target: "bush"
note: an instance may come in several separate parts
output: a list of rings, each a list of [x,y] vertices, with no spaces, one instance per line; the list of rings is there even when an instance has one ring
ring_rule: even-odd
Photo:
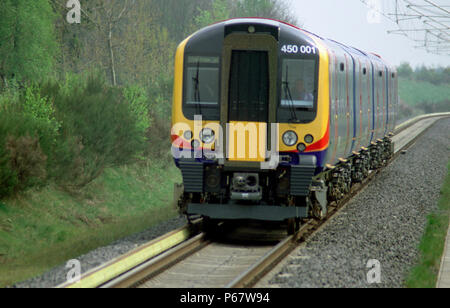
[[[134,97],[134,108],[132,108],[125,98],[120,89],[107,86],[102,78],[98,76],[90,76],[84,85],[77,87],[68,87],[64,88],[47,85],[45,91],[55,97],[56,116],[61,123],[60,135],[58,141],[55,158],[56,167],[54,173],[57,180],[64,186],[74,188],[82,187],[100,175],[104,168],[112,166],[122,165],[130,162],[143,152],[145,145],[145,127],[139,107],[141,103],[140,98]]]
[[[82,187],[96,178],[108,167],[127,164],[142,156],[146,147],[146,136],[150,123],[148,113],[148,97],[144,89],[136,86],[123,89],[108,86],[102,78],[97,75],[83,76],[69,75],[64,82],[50,81],[40,85],[31,85],[20,90],[15,88],[0,95],[0,198],[37,184],[45,183],[45,179],[51,178],[60,185],[73,191]]]
[[[147,135],[150,125],[149,108],[150,104],[147,93],[144,89],[138,86],[131,86],[123,89],[108,86],[99,75],[68,75],[64,82],[50,81],[39,86],[35,84],[21,89],[15,88],[0,95],[0,198],[22,189],[44,182],[49,177],[62,186],[73,191],[84,186],[99,176],[105,168],[127,164],[147,154]],[[169,121],[159,123],[165,131],[169,131],[165,126]],[[157,148],[160,142],[157,136]]]
[[[149,103],[148,96],[145,89],[137,85],[133,85],[127,87],[123,89],[123,94],[129,105],[130,112],[136,117],[139,130],[145,131],[149,128],[150,124],[149,112],[148,107],[149,109]]]
[[[10,164],[11,158],[9,152],[3,144],[0,147],[0,199],[4,197],[9,196],[14,190],[18,183],[18,178],[16,173],[11,167],[11,162]]]
[[[171,111],[172,104],[171,103],[173,82],[173,77],[162,75],[157,77],[155,81],[149,86],[149,97],[151,98],[148,107],[151,118],[161,118],[170,121]]]
[[[56,120],[54,115],[55,113],[54,107],[52,104],[51,97],[45,97],[41,96],[40,89],[37,85],[31,85],[26,88],[23,96],[22,101],[23,112],[29,115],[38,122],[42,122],[42,127],[46,127],[48,129],[48,133],[56,138],[56,136],[60,127],[60,123]]]
[[[164,163],[172,162],[171,143],[170,138],[171,122],[161,117],[155,117],[152,122],[152,126],[148,129],[147,134],[148,143],[147,148],[145,152],[145,156],[154,159],[160,160]]]
[[[10,167],[17,178],[17,184],[14,190],[21,190],[42,183],[46,177],[46,162],[47,158],[41,149],[38,138],[27,136],[22,137],[9,137],[6,144],[6,149],[9,150],[10,162]]]
[[[18,103],[20,93],[18,89],[19,87],[16,81],[12,80],[8,82],[9,86],[9,87],[2,90],[0,87],[0,112],[5,111],[12,105]]]
[[[39,124],[31,117],[23,113],[22,110],[18,104],[14,104],[5,109],[0,111],[0,198],[7,196],[22,189],[26,188],[38,183],[42,183],[46,176],[46,156],[42,150],[37,132],[39,131]],[[44,136],[43,141],[48,137]]]

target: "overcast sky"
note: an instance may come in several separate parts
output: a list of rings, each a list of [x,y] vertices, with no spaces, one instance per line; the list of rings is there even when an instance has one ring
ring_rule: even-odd
[[[424,64],[428,66],[450,66],[450,56],[446,55],[440,56],[428,53],[421,49],[414,49],[416,43],[403,36],[392,34],[387,34],[387,31],[397,29],[396,24],[381,15],[381,23],[369,23],[368,18],[369,8],[359,0],[292,0],[291,2],[300,22],[303,23],[303,28],[320,36],[330,38],[345,44],[347,44],[365,51],[377,53],[390,63],[394,65],[398,65],[402,62],[408,62],[414,67]]]

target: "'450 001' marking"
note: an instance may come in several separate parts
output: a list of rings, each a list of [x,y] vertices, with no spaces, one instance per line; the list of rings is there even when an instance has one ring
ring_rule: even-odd
[[[301,46],[295,45],[283,45],[283,46],[281,49],[282,52],[290,54],[295,54],[299,53],[306,54],[316,54],[316,49],[315,47],[302,45]]]

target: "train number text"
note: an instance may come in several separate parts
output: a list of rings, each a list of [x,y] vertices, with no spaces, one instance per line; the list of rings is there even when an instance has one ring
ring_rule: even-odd
[[[301,45],[302,46],[294,45],[283,45],[283,47],[281,49],[282,52],[289,54],[299,54],[297,53],[306,54],[316,54],[316,47]]]

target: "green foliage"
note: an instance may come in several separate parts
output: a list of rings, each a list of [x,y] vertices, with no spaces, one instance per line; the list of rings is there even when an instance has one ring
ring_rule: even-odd
[[[38,122],[42,122],[42,126],[47,126],[51,133],[56,139],[56,136],[60,127],[60,123],[55,119],[54,114],[55,112],[50,98],[41,96],[40,89],[37,85],[31,85],[26,88],[25,91],[22,104],[24,113],[29,115]]]
[[[450,111],[450,67],[445,68],[441,67],[436,68],[418,67],[414,71],[408,63],[402,63],[397,69],[399,80],[399,96],[401,100],[401,107],[399,111],[401,117],[408,117],[424,113],[446,112]]]
[[[293,24],[299,23],[295,16],[292,15],[290,8],[290,4],[283,0],[238,0],[236,1],[230,1],[235,5],[231,13],[231,17],[259,17],[275,19],[279,20]]]
[[[10,160],[9,166],[17,177],[17,184],[14,188],[17,190],[22,190],[32,186],[38,185],[44,181],[46,177],[46,162],[47,158],[42,151],[37,137],[33,138],[29,136],[24,136],[19,138],[9,137],[6,144],[6,149],[9,150]]]
[[[171,128],[171,123],[162,117],[155,117],[151,127],[147,133],[147,138],[149,142],[144,154],[154,162],[160,161],[164,164],[174,163],[171,152],[170,132]]]
[[[104,80],[97,76],[90,76],[84,87],[76,87],[68,92],[56,89],[55,102],[58,116],[62,123],[55,162],[57,167],[55,176],[60,183],[67,187],[79,188],[87,184],[100,175],[106,167],[125,164],[130,162],[145,148],[145,126],[143,122],[142,111],[135,106],[142,107],[142,101],[135,97],[134,108],[130,106],[119,89],[107,86]]]
[[[397,69],[398,76],[400,77],[407,78],[411,78],[414,72],[412,68],[409,63],[405,62],[403,62]]]
[[[100,175],[105,168],[129,163],[142,156],[147,146],[146,137],[150,124],[148,112],[149,101],[147,93],[142,87],[132,86],[122,89],[108,86],[102,78],[97,75],[83,76],[70,75],[62,82],[52,81],[39,85],[33,84],[20,90],[11,91],[0,94],[0,100],[3,106],[0,110],[0,179],[1,185],[0,198],[7,195],[34,185],[45,183],[48,176],[64,187],[74,190],[82,187]]]
[[[11,157],[9,151],[6,147],[6,141],[4,135],[4,127],[0,121],[0,141],[3,144],[0,144],[0,198],[10,195],[18,184],[18,179],[17,174],[11,167]],[[3,120],[1,116],[0,114],[0,120]]]
[[[53,84],[50,82],[45,85],[48,87],[54,87],[53,92],[56,90],[56,92],[58,92],[59,90],[63,91],[61,93],[67,96],[74,92],[75,90],[79,88],[83,88],[86,86],[86,82],[89,76],[90,75],[84,74],[76,74],[71,72],[67,72],[64,77],[59,83],[55,84]],[[55,95],[58,93],[55,93],[53,94]]]
[[[55,16],[51,6],[47,0],[1,0],[0,5],[0,77],[5,80],[13,77],[20,80],[29,81],[38,80],[43,77],[51,74],[54,62],[54,57],[57,52],[57,45],[54,33],[54,26]]]
[[[414,80],[401,79],[399,83],[399,90],[402,100],[406,101],[412,105],[417,105],[425,103],[438,103],[444,101],[449,101],[450,97],[450,87],[447,85],[435,85],[431,83],[427,82],[414,81]]]
[[[207,26],[215,22],[225,20],[229,18],[230,14],[230,0],[212,0],[212,8],[203,10],[199,9],[199,15],[195,19],[196,25],[200,28]]]
[[[51,137],[45,134],[46,131],[42,127],[39,122],[31,116],[23,113],[21,106],[18,104],[13,104],[6,110],[0,111],[0,198],[4,197],[41,182],[46,178],[46,156],[41,148],[41,143],[48,144]]]
[[[210,6],[198,9],[199,13],[195,18],[195,25],[199,28],[204,27],[213,23],[230,18],[243,17],[259,17],[277,19],[291,23],[297,23],[296,18],[292,16],[289,10],[289,6],[286,2],[277,0],[212,0]]]
[[[420,81],[428,82],[434,85],[450,85],[450,67],[433,69],[434,68],[428,68],[424,66],[420,66],[422,67],[417,68],[414,73],[415,80]]]
[[[237,10],[239,15],[242,15],[242,17],[263,17],[274,9],[275,5],[275,1],[269,0],[243,0],[241,1],[237,1]]]
[[[0,91],[0,112],[5,111],[13,105],[17,103],[19,100],[20,95],[19,88],[17,82],[13,79],[8,83],[8,87]]]
[[[137,120],[137,126],[140,131],[144,132],[148,129],[150,125],[150,121],[148,109],[149,104],[148,100],[148,96],[144,88],[140,86],[136,85],[126,87],[123,91],[123,94],[129,105],[130,112],[134,115]]]
[[[441,189],[441,197],[438,203],[438,208],[432,213],[427,216],[427,224],[419,246],[420,258],[417,265],[411,269],[406,281],[406,286],[410,288],[435,288],[440,268],[442,255],[444,251],[446,238],[449,225],[450,213],[450,162],[448,166],[447,176]]]
[[[173,77],[162,74],[149,87],[149,99],[150,97],[149,110],[150,116],[153,118],[161,118],[167,121],[169,120],[171,112],[171,101],[172,97]]]

